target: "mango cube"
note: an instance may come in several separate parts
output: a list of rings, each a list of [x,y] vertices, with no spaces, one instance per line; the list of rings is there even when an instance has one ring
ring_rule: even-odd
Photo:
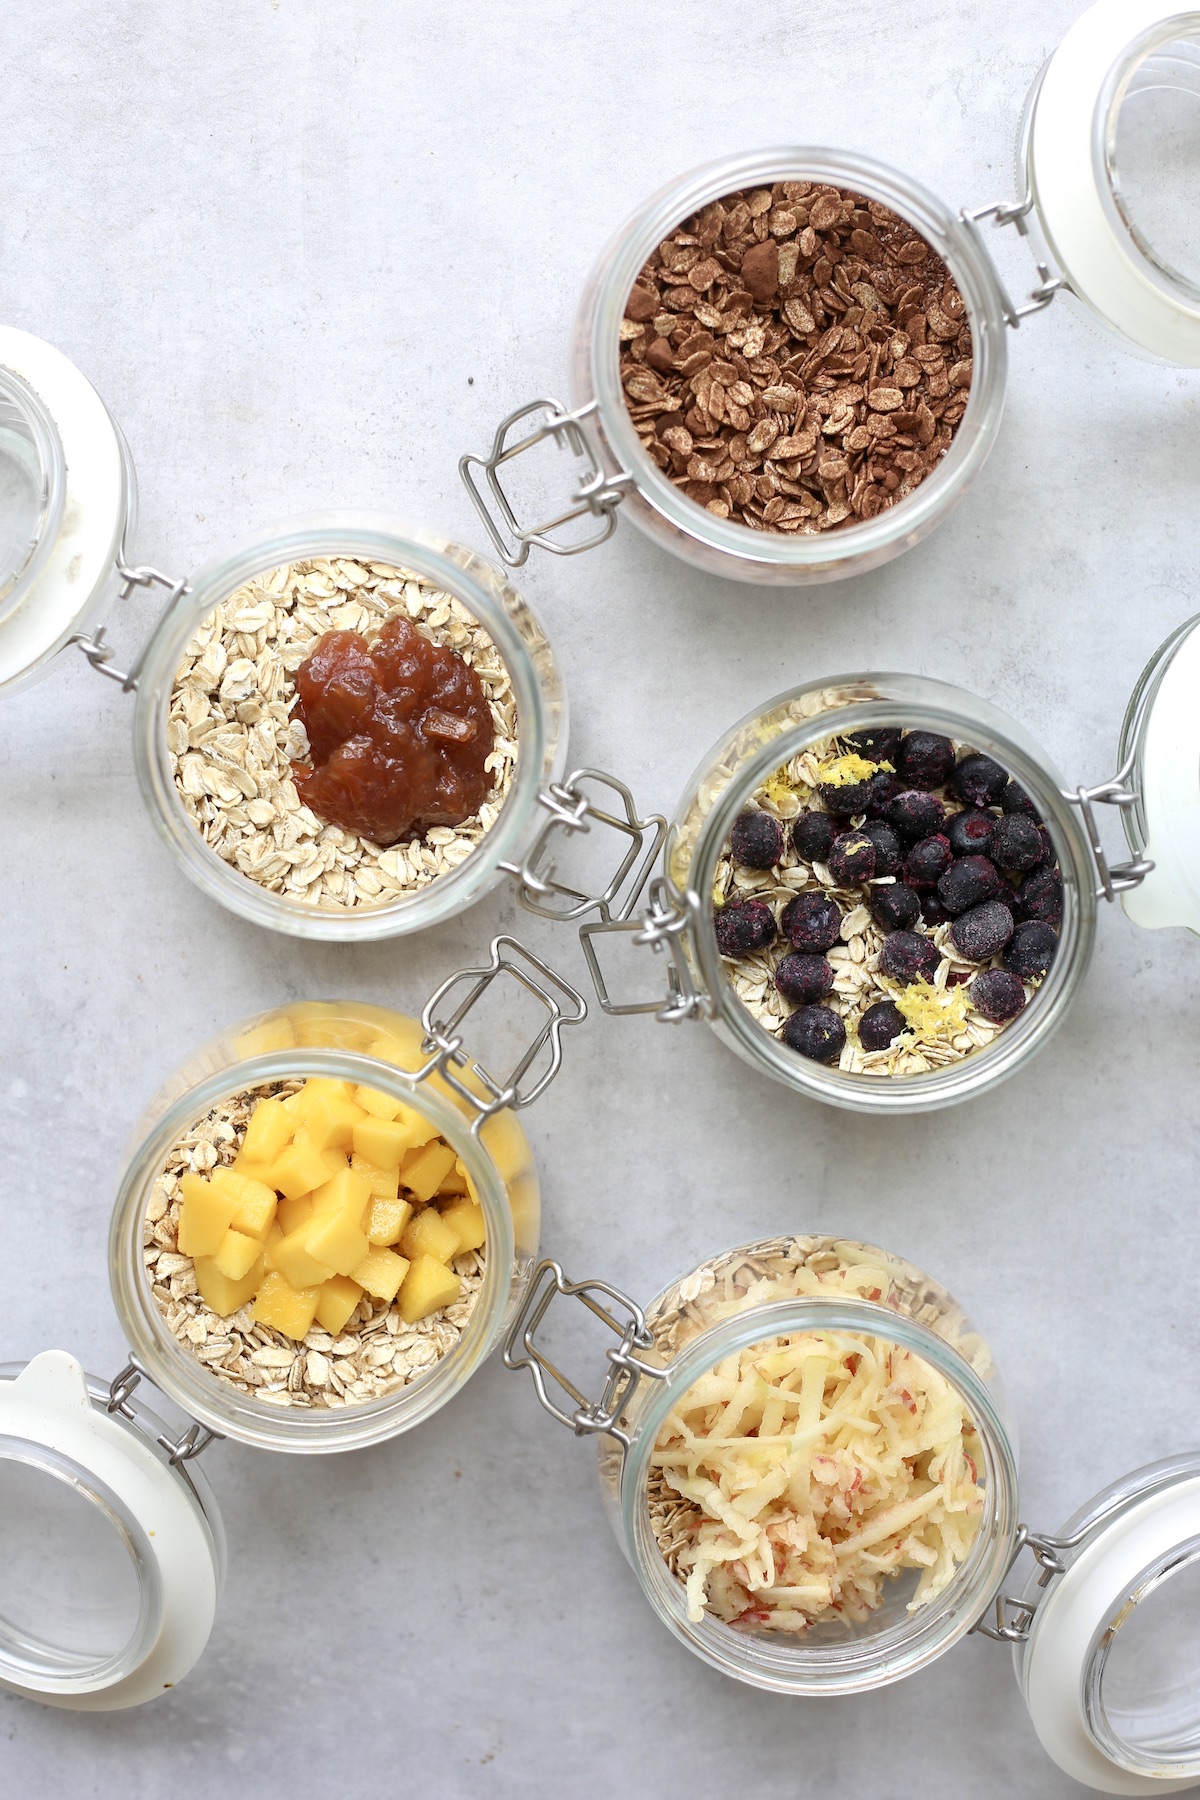
[[[265,1261],[261,1254],[255,1264],[240,1280],[235,1281],[218,1269],[214,1259],[201,1257],[193,1260],[198,1289],[203,1300],[215,1312],[224,1317],[238,1311],[254,1297],[265,1270]]]
[[[375,1246],[387,1246],[396,1243],[405,1229],[413,1210],[409,1202],[396,1198],[381,1199],[376,1197],[371,1200],[363,1226],[370,1243]]]
[[[315,1315],[318,1323],[334,1337],[339,1336],[356,1308],[361,1297],[361,1290],[355,1281],[343,1276],[335,1275],[321,1285]]]
[[[249,1163],[268,1165],[274,1162],[295,1136],[296,1123],[278,1098],[266,1098],[259,1101],[250,1117],[239,1153]]]
[[[479,1249],[486,1243],[486,1233],[482,1207],[471,1199],[463,1197],[442,1208],[439,1215],[441,1222],[454,1231],[458,1238],[458,1253]]]
[[[236,1229],[263,1242],[275,1215],[276,1195],[274,1188],[237,1172],[230,1168],[218,1168],[213,1173],[210,1183],[213,1187],[234,1197],[234,1208],[230,1224]]]
[[[385,1120],[366,1114],[352,1127],[352,1150],[378,1167],[387,1170],[398,1169],[403,1158],[414,1146],[414,1139],[406,1122],[402,1119]]]
[[[442,1263],[428,1255],[418,1255],[412,1262],[400,1287],[397,1304],[401,1316],[407,1324],[413,1324],[457,1300],[461,1291],[460,1278]]]
[[[310,1255],[334,1273],[349,1276],[366,1254],[369,1247],[366,1235],[354,1218],[346,1211],[334,1211],[326,1214],[316,1214],[308,1225],[301,1228],[304,1245]]]
[[[301,1127],[297,1132],[293,1143],[286,1148],[271,1166],[271,1183],[289,1199],[295,1199],[311,1192],[324,1184],[334,1171],[312,1142],[305,1128]]]
[[[306,1234],[310,1226],[304,1223],[294,1232],[280,1237],[269,1244],[269,1259],[273,1267],[295,1290],[321,1285],[334,1271],[330,1264],[311,1255],[306,1246]]]
[[[468,1178],[461,1161],[457,1157],[451,1168],[437,1188],[437,1197],[465,1195],[468,1191]]]
[[[366,1086],[360,1086],[356,1088],[354,1097],[358,1105],[366,1112],[373,1116],[386,1121],[393,1120],[401,1109],[401,1102],[377,1089]]]
[[[231,1224],[236,1204],[235,1196],[223,1189],[216,1188],[202,1176],[189,1173],[182,1177],[183,1202],[178,1229],[178,1245],[180,1252],[193,1258],[214,1256],[220,1247]]]
[[[389,1302],[393,1300],[410,1267],[408,1260],[387,1248],[376,1248],[369,1251],[351,1273],[350,1279],[378,1300]]]
[[[344,1212],[357,1222],[361,1222],[371,1201],[370,1178],[347,1167],[316,1190],[312,1196],[313,1217],[338,1212]]]
[[[379,1168],[365,1157],[356,1152],[351,1157],[351,1168],[357,1173],[366,1175],[371,1182],[371,1198],[394,1199],[398,1196],[399,1182],[399,1169],[387,1170]]]
[[[420,1201],[427,1202],[432,1199],[440,1184],[456,1163],[455,1151],[439,1140],[428,1144],[406,1157],[401,1167],[401,1181]]]
[[[262,1257],[264,1247],[258,1240],[234,1229],[230,1229],[213,1259],[216,1267],[220,1272],[234,1282],[242,1280]]]
[[[258,1291],[253,1310],[253,1316],[256,1322],[270,1326],[296,1341],[301,1341],[311,1327],[316,1314],[319,1292],[317,1287],[295,1290],[278,1271],[267,1275]]]
[[[412,1261],[430,1257],[444,1265],[460,1250],[457,1232],[431,1208],[427,1208],[415,1216],[405,1228],[400,1239],[400,1251]]]
[[[353,1126],[367,1116],[353,1099],[321,1090],[313,1095],[305,1111],[304,1125],[314,1146],[321,1151],[332,1149],[348,1150],[351,1145]]]
[[[313,1208],[312,1195],[306,1195],[296,1199],[284,1199],[279,1201],[276,1212],[276,1222],[284,1234],[291,1234],[311,1218]]]

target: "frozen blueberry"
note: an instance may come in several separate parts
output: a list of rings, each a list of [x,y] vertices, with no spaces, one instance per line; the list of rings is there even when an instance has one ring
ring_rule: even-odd
[[[842,819],[865,815],[871,802],[871,782],[857,782],[840,785],[822,784],[819,791],[828,812]]]
[[[845,740],[857,754],[872,762],[893,761],[895,752],[902,738],[902,731],[897,728],[873,728],[847,734]]]
[[[931,928],[943,923],[950,917],[935,890],[922,890],[918,896],[923,922]]]
[[[974,962],[986,962],[1004,948],[1013,934],[1013,918],[1008,906],[999,900],[993,899],[962,913],[951,925],[949,934],[952,942],[961,955]]]
[[[894,760],[897,773],[910,788],[933,789],[944,784],[953,770],[955,761],[953,745],[949,738],[921,730],[911,731],[903,738]]]
[[[1037,920],[1057,928],[1062,921],[1062,883],[1057,868],[1043,864],[1025,877],[1017,890],[1016,899],[1018,910],[1027,919]]]
[[[1006,814],[1021,814],[1030,818],[1036,823],[1040,823],[1040,816],[1031,798],[1024,788],[1014,779],[1010,778],[1005,785],[1000,802]]]
[[[767,902],[752,900],[736,902],[715,910],[714,925],[717,944],[722,955],[730,957],[745,956],[768,947],[775,940],[777,933],[776,920]]]
[[[798,895],[785,906],[780,923],[783,932],[797,950],[822,953],[838,943],[842,916],[838,904],[819,893],[806,892]]]
[[[839,835],[834,841],[827,860],[829,869],[839,886],[850,886],[872,880],[876,869],[876,853],[873,841],[865,832],[852,830]]]
[[[1047,973],[1057,948],[1057,935],[1048,925],[1038,920],[1030,920],[1017,925],[1004,954],[1004,968],[1022,979],[1040,978]]]
[[[940,833],[922,839],[911,848],[902,868],[904,882],[916,889],[931,889],[938,885],[939,879],[952,865],[953,855],[948,839]]]
[[[783,957],[776,970],[775,979],[778,990],[787,999],[797,1005],[807,1005],[821,1000],[833,987],[834,971],[824,956],[796,953]]]
[[[885,809],[884,816],[902,837],[911,842],[941,831],[945,816],[944,808],[939,800],[931,794],[916,790],[908,789],[894,796]]]
[[[869,837],[875,849],[875,877],[893,876],[898,872],[903,855],[900,839],[893,827],[881,820],[870,820],[861,828],[862,834]]]
[[[1026,1004],[1026,996],[1021,982],[1017,976],[1004,970],[987,969],[980,972],[970,984],[969,992],[972,1002],[979,1012],[994,1023],[1003,1024],[1014,1018]]]
[[[902,784],[895,775],[889,771],[881,771],[871,777],[868,785],[870,797],[868,811],[872,816],[883,817],[892,800],[901,790]]]
[[[816,811],[805,811],[798,816],[792,828],[792,840],[797,855],[806,862],[820,861],[824,863],[835,834],[835,824],[828,814]]]
[[[956,857],[975,854],[989,855],[992,837],[998,822],[991,813],[974,808],[967,808],[952,816],[946,827],[946,834]]]
[[[916,923],[921,915],[921,904],[914,890],[898,882],[871,889],[869,904],[872,916],[885,932],[907,929]]]
[[[783,829],[777,820],[767,813],[757,809],[749,809],[739,814],[730,832],[730,850],[733,860],[746,867],[757,870],[771,869],[780,859],[784,848]]]
[[[981,754],[973,754],[964,758],[954,769],[949,784],[951,789],[967,806],[986,807],[999,803],[1009,778],[1006,770],[992,758]]]
[[[997,822],[990,853],[995,863],[1003,869],[1023,873],[1033,868],[1045,858],[1041,834],[1032,820],[1018,813],[1006,814]]]
[[[895,1003],[888,999],[876,1003],[867,1009],[859,1021],[858,1034],[860,1044],[865,1051],[873,1051],[887,1048],[898,1035],[907,1029],[907,1022]]]
[[[1004,884],[993,862],[985,856],[971,855],[958,858],[937,882],[938,895],[947,912],[952,915],[960,914],[998,895]]]
[[[897,930],[886,938],[880,952],[879,967],[884,974],[906,985],[921,978],[932,981],[941,960],[941,951],[931,938],[908,930]]]
[[[846,1041],[845,1027],[841,1018],[830,1009],[815,1004],[801,1008],[787,1017],[782,1029],[782,1036],[785,1043],[800,1054],[817,1062],[832,1063],[838,1059]]]

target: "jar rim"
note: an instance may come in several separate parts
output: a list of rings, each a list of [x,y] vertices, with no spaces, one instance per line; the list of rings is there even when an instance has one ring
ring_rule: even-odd
[[[60,434],[51,412],[35,389],[14,370],[0,365],[0,418],[13,413],[26,430],[38,466],[37,476],[42,495],[34,533],[22,561],[5,576],[0,571],[0,624],[18,609],[43,572],[57,541],[66,501],[66,461]]]
[[[641,499],[684,536],[745,563],[803,572],[853,560],[843,573],[854,573],[862,557],[871,557],[903,540],[905,548],[924,536],[965,491],[989,453],[1000,422],[1007,374],[1003,298],[994,268],[976,234],[937,197],[907,175],[861,153],[817,147],[780,146],[724,158],[697,166],[660,189],[623,225],[608,256],[596,298],[589,351],[591,378],[603,429],[621,466],[632,474]],[[807,536],[756,531],[708,513],[665,476],[644,452],[626,405],[620,379],[619,330],[629,292],[646,259],[667,232],[709,202],[755,182],[809,178],[864,193],[906,218],[946,263],[962,293],[972,331],[974,365],[967,406],[950,447],[936,468],[902,501],[869,520]]]

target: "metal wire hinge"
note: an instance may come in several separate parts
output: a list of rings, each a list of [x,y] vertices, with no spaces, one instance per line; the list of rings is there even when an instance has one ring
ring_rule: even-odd
[[[601,1009],[611,1017],[652,1013],[663,1023],[676,1023],[692,1018],[712,1016],[712,1000],[696,983],[682,941],[701,912],[699,897],[691,891],[680,898],[668,880],[661,877],[651,883],[647,908],[637,919],[603,920],[581,927],[579,936]],[[615,933],[631,933],[634,946],[649,946],[656,954],[667,953],[667,992],[649,1000],[618,1002],[611,998],[598,954],[597,939]]]
[[[1093,811],[1095,804],[1109,804],[1123,810],[1139,804],[1139,795],[1129,785],[1136,754],[1135,748],[1112,779],[1091,788],[1079,787],[1074,790],[1062,790],[1065,798],[1079,808],[1097,870],[1096,898],[1112,901],[1117,893],[1138,887],[1153,870],[1156,864],[1141,855],[1125,863],[1109,864]]]
[[[119,683],[124,693],[135,690],[145,654],[145,650],[128,673],[112,667],[113,647],[106,642],[107,626],[100,626],[93,635],[78,632],[67,641],[79,647],[91,666],[106,677]],[[135,587],[161,586],[169,590],[168,606],[189,590],[186,578],[177,581],[149,566],[132,567],[125,562],[122,551],[115,564],[116,572],[121,579],[118,602],[129,598]]]
[[[639,818],[630,789],[614,777],[592,768],[581,768],[539,794],[539,803],[550,815],[523,864],[501,863],[500,867],[518,880],[521,905],[537,915],[561,923],[571,922],[591,910],[598,910],[602,919],[627,918],[636,904],[665,839],[668,824],[662,815]],[[594,822],[629,839],[629,846],[603,892],[596,894],[558,882],[549,856],[556,834],[587,833]],[[607,810],[583,791],[584,782],[609,791],[620,802],[620,810]],[[553,904],[555,897],[566,904]]]
[[[1022,1524],[1018,1526],[1014,1548],[1008,1571],[1009,1575],[1024,1550],[1030,1550],[1041,1572],[1038,1581],[1039,1588],[1046,1588],[1052,1579],[1066,1572],[1065,1553],[1078,1547],[1095,1527],[1094,1518],[1073,1534],[1058,1536],[1035,1534]],[[1039,1601],[1002,1593],[995,1600],[991,1623],[977,1622],[971,1632],[999,1642],[1019,1643],[1027,1641]]]
[[[582,1022],[588,1011],[582,995],[512,936],[500,936],[492,941],[490,962],[487,966],[456,971],[431,997],[421,1014],[430,1061],[414,1075],[419,1082],[437,1073],[476,1115],[472,1129],[478,1132],[486,1119],[505,1108],[522,1109],[537,1100],[557,1075],[562,1060],[561,1031],[566,1026]],[[498,1081],[464,1052],[459,1026],[492,983],[502,977],[510,978],[545,1007],[548,1016],[505,1079]],[[465,983],[465,997],[447,1019],[438,1017],[443,1000]],[[548,1066],[530,1087],[523,1089],[520,1083],[545,1050],[549,1052]]]
[[[1070,284],[1065,276],[1052,274],[1048,265],[1040,259],[1035,258],[1039,282],[1031,291],[1028,301],[1020,307],[1014,304],[995,270],[1006,325],[1018,329],[1023,319],[1044,309],[1060,290],[1070,290]],[[997,203],[973,210],[963,209],[960,213],[961,221],[983,241],[978,227],[989,217],[997,227],[1015,225],[1019,234],[1028,241],[1029,236],[1028,219],[1034,205],[1032,192],[1027,191],[1021,202]]]
[[[653,1339],[641,1308],[621,1291],[601,1281],[569,1282],[557,1261],[545,1260],[537,1266],[523,1303],[506,1340],[503,1359],[508,1370],[529,1369],[541,1406],[578,1436],[606,1433],[628,1450],[631,1441],[628,1433],[617,1423],[642,1379],[663,1380],[666,1371],[641,1360],[634,1351],[652,1349]],[[577,1298],[620,1339],[618,1345],[606,1352],[609,1369],[599,1400],[591,1400],[554,1364],[534,1339],[553,1301],[560,1296]],[[576,1404],[572,1412],[556,1403],[545,1384],[547,1376]],[[627,1315],[624,1322],[593,1296],[602,1295]]]
[[[593,548],[611,536],[616,526],[616,509],[635,477],[623,470],[606,473],[583,423],[598,411],[595,400],[571,412],[552,398],[540,398],[510,413],[498,426],[489,457],[464,454],[459,463],[460,475],[500,558],[510,567],[521,567],[534,545],[557,555],[572,555]],[[574,500],[563,512],[536,524],[523,527],[499,478],[501,467],[547,439],[567,448],[582,465],[577,475]],[[584,539],[564,543],[549,535],[563,525],[589,515],[599,520],[599,529]],[[510,442],[510,433],[525,420],[537,414],[545,415],[541,425]],[[474,472],[478,468],[485,475],[488,493],[483,492]]]
[[[195,1422],[175,1439],[164,1431],[157,1434],[154,1440],[168,1455],[171,1467],[176,1467],[200,1455],[211,1443],[222,1440],[223,1434]],[[132,1395],[142,1379],[149,1377],[133,1357],[111,1382],[105,1410],[110,1414],[117,1414],[141,1429],[142,1424],[137,1411],[130,1403]]]

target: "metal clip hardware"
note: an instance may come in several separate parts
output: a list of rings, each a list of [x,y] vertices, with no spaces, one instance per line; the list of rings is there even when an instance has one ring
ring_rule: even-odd
[[[438,1074],[464,1103],[477,1113],[472,1128],[477,1134],[486,1119],[505,1108],[522,1109],[537,1100],[557,1075],[562,1060],[561,1033],[564,1026],[582,1022],[588,1012],[584,997],[540,959],[513,937],[499,936],[492,941],[490,964],[457,971],[433,993],[422,1013],[426,1050],[431,1052],[430,1061],[415,1073],[417,1082]],[[458,1027],[493,982],[506,975],[543,1005],[549,1015],[504,1081],[497,1081],[477,1062],[465,1055]],[[528,1089],[521,1089],[520,1082],[548,1045],[550,1065]],[[466,996],[446,1020],[439,1017],[440,1007],[452,991],[466,983]]]
[[[611,536],[616,526],[616,509],[635,477],[623,470],[606,474],[582,422],[597,412],[596,400],[572,411],[550,398],[540,398],[510,413],[498,426],[489,456],[464,455],[459,462],[460,475],[500,558],[510,567],[522,566],[535,545],[555,555],[568,556],[593,548]],[[500,467],[547,439],[567,448],[582,465],[577,477],[574,501],[563,512],[532,526],[522,526],[500,480]],[[564,543],[549,535],[563,525],[590,514],[600,522],[598,530],[580,541]],[[510,443],[509,434],[523,421],[537,414],[545,415],[541,425]],[[482,469],[499,521],[473,471]]]
[[[506,1340],[503,1359],[508,1370],[529,1369],[541,1406],[577,1435],[607,1434],[628,1450],[631,1438],[617,1423],[642,1379],[663,1380],[666,1371],[641,1360],[634,1352],[651,1348],[654,1343],[641,1308],[621,1291],[601,1281],[569,1282],[557,1261],[545,1260],[538,1265],[523,1303]],[[599,1400],[589,1400],[541,1349],[534,1338],[554,1300],[560,1296],[578,1299],[621,1340],[605,1354],[610,1367]],[[552,1398],[545,1383],[547,1375],[576,1405],[569,1413]],[[594,1297],[600,1294],[629,1316],[623,1321]]]
[[[1053,1578],[1066,1572],[1065,1553],[1078,1547],[1094,1529],[1097,1521],[1091,1519],[1073,1534],[1055,1536],[1036,1534],[1023,1525],[1018,1526],[1013,1553],[1008,1570],[1009,1575],[1024,1550],[1030,1550],[1041,1571],[1037,1585],[1044,1590]],[[999,1642],[1020,1643],[1027,1640],[1039,1602],[1002,1593],[996,1597],[991,1623],[977,1622],[971,1632]]]
[[[537,915],[561,923],[571,922],[594,908],[607,922],[625,889],[616,917],[626,919],[634,908],[665,839],[668,824],[662,815],[639,818],[630,789],[617,779],[593,768],[581,768],[539,794],[539,803],[550,815],[523,864],[501,863],[500,867],[518,880],[521,905]],[[588,832],[593,822],[629,838],[629,846],[606,888],[598,895],[576,889],[554,879],[554,865],[547,859],[556,833]],[[605,810],[583,791],[582,783],[594,784],[618,797],[621,811]],[[566,905],[552,905],[555,895]]]
[[[1023,319],[1042,310],[1051,303],[1056,293],[1062,290],[1070,291],[1070,284],[1065,276],[1052,274],[1047,264],[1035,258],[1039,282],[1032,290],[1028,301],[1019,307],[1014,304],[997,273],[996,277],[1006,324],[1016,330]],[[997,227],[1015,225],[1020,235],[1028,241],[1029,231],[1027,220],[1034,204],[1032,193],[1028,191],[1020,202],[996,203],[973,210],[963,209],[960,213],[961,221],[983,241],[978,227],[989,217]]]
[[[67,642],[79,647],[91,666],[106,677],[119,683],[123,692],[135,691],[145,651],[127,673],[112,667],[113,647],[106,642],[107,626],[100,626],[93,635],[82,633],[74,634]],[[176,580],[149,566],[132,567],[125,562],[122,549],[114,567],[121,580],[117,601],[127,600],[135,587],[161,586],[169,590],[168,606],[189,590],[186,579]]]
[[[1078,807],[1087,833],[1098,876],[1095,898],[1113,901],[1117,893],[1137,887],[1156,866],[1142,855],[1121,864],[1110,864],[1103,846],[1093,810],[1095,804],[1108,804],[1124,810],[1139,804],[1139,795],[1128,785],[1136,756],[1136,748],[1129,755],[1114,777],[1094,787],[1061,791],[1069,803]]]
[[[154,1440],[168,1455],[171,1467],[176,1467],[198,1456],[213,1442],[221,1441],[223,1434],[195,1422],[176,1438],[172,1438],[165,1431],[157,1434]],[[105,1410],[110,1414],[117,1414],[141,1429],[143,1424],[130,1398],[146,1373],[133,1357],[111,1382]]]
[[[679,1023],[686,1019],[712,1017],[712,999],[697,986],[681,942],[700,912],[699,898],[692,891],[680,898],[668,880],[660,877],[651,883],[648,906],[637,919],[602,920],[581,927],[579,935],[600,1006],[610,1017],[654,1013],[662,1023]],[[631,933],[634,946],[649,946],[656,954],[667,951],[667,992],[651,999],[618,1003],[611,998],[598,956],[597,938],[618,932]]]

